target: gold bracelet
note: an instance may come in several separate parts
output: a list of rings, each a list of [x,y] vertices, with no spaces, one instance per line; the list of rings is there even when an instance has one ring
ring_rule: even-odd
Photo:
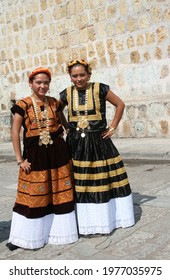
[[[109,127],[109,132],[114,131],[115,131],[115,128],[111,127]]]
[[[17,165],[21,165],[19,164],[23,163],[23,160],[19,160],[21,161],[17,162]]]

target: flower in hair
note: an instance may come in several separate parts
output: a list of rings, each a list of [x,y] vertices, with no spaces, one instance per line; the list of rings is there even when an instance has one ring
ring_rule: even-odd
[[[87,70],[90,75],[92,70],[92,68],[91,70],[90,64],[85,61],[86,60],[80,59],[82,60],[73,60],[68,63],[68,71],[69,73],[69,69],[73,66],[77,64],[80,64],[85,66],[86,68],[87,66]]]

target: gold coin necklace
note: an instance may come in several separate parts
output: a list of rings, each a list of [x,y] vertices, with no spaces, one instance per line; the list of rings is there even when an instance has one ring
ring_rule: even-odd
[[[89,128],[88,113],[88,94],[89,90],[87,89],[86,88],[85,97],[85,106],[84,115],[81,115],[79,109],[79,105],[78,98],[79,100],[78,93],[78,92],[76,88],[74,86],[73,95],[75,99],[75,105],[76,113],[78,117],[77,127],[76,129],[77,131],[82,130],[81,135],[81,137],[85,138],[85,134],[84,129],[87,128],[89,129],[90,127]]]
[[[45,102],[44,111],[41,111],[41,116],[43,120],[44,118],[45,130],[42,130],[42,128],[39,119],[38,115],[38,111],[37,104],[33,96],[30,98],[32,99],[34,111],[37,124],[37,125],[39,132],[39,143],[38,141],[39,146],[46,145],[46,148],[48,144],[52,145],[53,144],[53,140],[51,138],[49,131],[49,119],[48,110],[49,106],[47,97],[45,97]]]

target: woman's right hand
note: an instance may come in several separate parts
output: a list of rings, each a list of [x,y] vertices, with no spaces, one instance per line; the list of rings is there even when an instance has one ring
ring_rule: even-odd
[[[24,170],[26,174],[29,174],[31,171],[31,163],[28,162],[26,158],[25,160],[18,165]]]

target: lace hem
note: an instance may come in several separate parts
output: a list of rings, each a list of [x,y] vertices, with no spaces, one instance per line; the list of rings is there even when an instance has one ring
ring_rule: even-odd
[[[78,223],[79,233],[84,235],[93,234],[107,234],[113,231],[114,229],[122,227],[123,228],[129,227],[134,225],[135,221],[134,220],[134,212],[133,208],[132,195],[121,198],[112,199],[107,203],[96,204],[90,203],[81,203],[77,204],[77,211]]]
[[[29,219],[17,213],[13,212],[11,228],[10,233],[9,242],[19,247],[27,249],[35,249],[43,247],[47,244],[57,244],[55,245],[64,244],[75,243],[78,239],[77,225],[76,222],[75,211],[67,214],[57,215],[51,214],[44,217],[43,218]]]

